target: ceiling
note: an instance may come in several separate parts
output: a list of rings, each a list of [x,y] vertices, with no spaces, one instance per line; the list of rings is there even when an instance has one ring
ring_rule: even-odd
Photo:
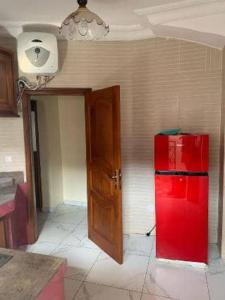
[[[88,7],[102,17],[110,26],[110,33],[105,40],[130,40],[150,38],[156,36],[171,37],[194,41],[219,48],[223,48],[225,44],[225,0],[88,0]],[[57,28],[67,15],[77,8],[77,4],[75,0],[21,0],[17,1],[13,0],[0,0],[0,35],[5,36],[11,35],[15,37],[23,31],[37,30],[41,30],[57,32]]]

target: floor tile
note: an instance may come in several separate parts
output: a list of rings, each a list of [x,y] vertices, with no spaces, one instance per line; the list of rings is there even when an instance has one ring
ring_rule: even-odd
[[[71,224],[60,224],[48,222],[46,222],[43,227],[40,233],[39,234],[38,242],[44,242],[58,243],[63,242],[61,241],[72,232],[74,228]]]
[[[93,242],[87,237],[85,237],[85,238],[81,240],[80,245],[82,247],[93,249],[98,250],[100,254],[101,250],[94,242]]]
[[[159,262],[155,260],[151,260],[149,266],[148,272],[146,278],[144,288],[144,293],[148,293],[156,295],[161,296],[182,300],[208,300],[209,298],[207,284],[204,270],[200,270],[188,267],[181,266],[177,266],[170,264]]]
[[[225,272],[225,260],[221,260],[219,252],[218,247],[216,244],[212,244],[210,245],[209,246],[209,257],[208,272],[212,274],[216,274],[220,273]]]
[[[51,214],[54,216],[55,216],[69,212],[85,211],[88,210],[84,207],[79,206],[75,205],[71,205],[61,204],[60,205],[59,204]]]
[[[87,236],[88,234],[88,227],[87,223],[83,220],[80,224],[77,225],[79,226],[76,226],[73,232],[73,235],[80,240],[81,240]]]
[[[141,293],[139,293],[132,291],[125,290],[109,287],[102,285],[93,284],[89,283],[83,283],[78,293],[75,298],[75,300],[127,300],[140,300],[141,298]]]
[[[65,237],[62,241],[61,246],[65,246],[78,247],[80,246],[81,240],[76,237],[77,236],[72,233],[71,233]]]
[[[143,286],[149,258],[145,256],[129,255],[129,254],[124,257],[124,262],[121,266],[111,258],[105,254],[101,254],[101,255],[91,270],[86,279],[86,281],[91,282],[102,284],[109,286],[131,290],[137,291],[141,291]]]
[[[85,240],[83,239],[87,238],[88,234],[87,224],[84,222],[82,222],[78,224],[71,233],[63,242],[68,245],[79,246],[82,240]]]
[[[210,300],[224,300],[225,298],[225,290],[224,286],[225,282],[225,261],[220,258],[218,247],[216,244],[210,244],[209,247],[209,262],[208,269],[206,273],[209,291],[210,296]]]
[[[65,246],[61,246],[63,247],[58,247],[52,254],[52,255],[65,258],[67,259],[68,269],[66,273],[65,277],[78,280],[83,280],[88,272],[91,268],[99,255],[99,251],[92,249],[77,247]]]
[[[70,234],[62,241],[62,245],[67,246],[80,247],[98,250],[100,254],[101,250],[94,242],[93,242],[88,238],[87,227],[88,226],[84,223],[81,223],[76,227],[74,231]]]
[[[29,252],[41,254],[49,255],[57,248],[58,244],[54,243],[44,242],[36,242],[35,244],[24,247],[23,251]]]
[[[152,237],[147,237],[146,235],[136,234],[132,234],[128,235],[125,235],[124,238],[124,246],[126,253],[131,254],[137,255],[150,256],[154,240],[154,238]]]
[[[82,283],[82,281],[73,280],[68,278],[65,278],[64,281],[64,290],[65,300],[73,300],[75,295],[78,291]]]
[[[51,222],[60,223],[66,224],[77,225],[84,220],[86,213],[87,212],[83,209],[72,205],[70,209],[58,210],[50,214],[50,218]]]
[[[209,244],[208,246],[208,250],[209,262],[215,259],[219,259],[220,257],[218,246],[217,244]]]
[[[209,290],[210,298],[210,300],[224,300],[225,298],[225,272],[220,272],[222,273],[207,273],[207,278]]]
[[[171,298],[165,297],[163,297],[150,294],[143,294],[141,298],[141,300],[176,300]]]
[[[140,300],[140,294],[144,285],[144,293],[141,298],[141,300],[164,300],[168,299],[191,300],[208,300],[209,298],[206,280],[207,277],[211,300],[225,300],[225,294],[224,284],[225,280],[225,262],[220,259],[217,246],[214,244],[209,244],[209,266],[205,274],[205,270],[199,270],[189,266],[188,267],[160,262],[155,259],[155,236],[147,237],[143,235],[133,234],[124,236],[124,243],[125,257],[123,265],[119,265],[107,255],[102,252],[93,242],[88,239],[86,208],[66,205],[60,205],[52,213],[42,213],[38,215],[39,222],[40,234],[38,241],[33,245],[20,248],[26,251],[45,254],[53,254],[56,256],[67,258],[68,262],[68,269],[65,275],[65,282],[66,300],[78,299],[109,300],[115,299],[134,300]],[[82,279],[86,283],[81,284]],[[150,258],[149,267],[147,266]]]

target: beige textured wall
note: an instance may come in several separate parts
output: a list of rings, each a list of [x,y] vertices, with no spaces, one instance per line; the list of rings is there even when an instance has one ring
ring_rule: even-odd
[[[85,130],[85,120],[84,97],[64,97],[60,96],[59,99],[59,109],[60,131],[61,148],[62,158],[63,199],[67,203],[71,203],[71,204],[75,201],[82,202],[85,206],[87,203],[87,190],[86,153]]]
[[[42,179],[43,209],[54,209],[58,204],[63,202],[62,168],[61,150],[60,141],[59,112],[58,101],[57,97],[41,97],[35,97],[36,101],[37,99],[39,132],[40,146],[41,173]]]
[[[21,171],[25,172],[25,158],[24,146],[23,123],[23,118],[0,118],[0,172]],[[7,157],[11,157],[12,161],[7,163]]]
[[[145,233],[154,223],[154,205],[153,148],[153,135],[162,129],[174,127],[181,127],[184,131],[210,133],[210,188],[209,211],[209,232],[210,242],[217,242],[218,211],[220,130],[222,87],[222,51],[204,46],[184,41],[157,38],[149,40],[130,42],[109,42],[105,43],[73,42],[59,42],[61,69],[55,79],[51,82],[51,86],[58,87],[91,87],[95,89],[116,84],[121,84],[121,109],[123,176],[123,190],[124,224],[125,232],[132,232]]]
[[[134,209],[134,216],[130,223],[133,224],[133,220],[140,217],[148,206],[149,198],[154,199],[153,175],[153,149],[152,136],[162,129],[178,127],[187,132],[202,133],[208,133],[210,137],[209,174],[210,178],[209,197],[209,238],[210,242],[217,242],[218,218],[219,162],[220,140],[221,100],[222,88],[221,84],[222,64],[222,52],[215,49],[211,49],[201,45],[180,41],[160,39],[156,39],[150,43],[146,42],[139,42],[135,59],[134,77],[133,108],[132,133],[133,156],[130,173],[133,180],[132,183],[129,196],[129,202],[134,208],[137,201],[138,194],[144,209],[140,212]],[[146,217],[141,219],[147,223]],[[149,212],[149,217],[154,216]]]
[[[24,139],[23,130],[23,121],[21,117],[19,118],[0,118],[0,172],[15,171],[21,171],[26,172],[25,167]],[[16,46],[15,40],[11,39],[0,39],[0,47],[4,47],[8,49],[14,50]],[[5,159],[6,156],[12,156],[12,162],[6,162]]]
[[[218,212],[218,203],[220,131],[222,82],[222,51],[197,44],[182,41],[157,38],[152,40],[119,43],[115,42],[103,43],[61,42],[59,46],[62,65],[62,69],[51,84],[52,86],[85,87],[99,88],[117,84],[121,85],[122,148],[123,164],[123,190],[124,224],[125,232],[133,232],[144,233],[154,225],[154,187],[153,164],[153,135],[162,129],[174,127],[181,127],[184,131],[210,133],[210,188],[209,211],[209,232],[210,242],[217,242]]]
[[[221,254],[224,259],[225,259],[225,183],[224,178],[225,180],[225,173],[224,175],[225,169],[225,153],[224,149],[225,145],[224,146],[225,138],[225,108],[225,48],[223,51],[223,75],[222,80],[223,84],[222,99],[221,112],[222,110],[221,119],[221,154],[220,175],[220,184],[221,182],[220,189],[219,210],[219,245],[221,250]]]

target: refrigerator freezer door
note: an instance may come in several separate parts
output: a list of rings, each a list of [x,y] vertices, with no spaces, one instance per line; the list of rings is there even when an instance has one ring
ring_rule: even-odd
[[[208,135],[175,135],[177,136],[155,135],[155,170],[160,171],[173,171],[196,172],[208,172]]]
[[[208,176],[183,176],[175,175],[171,176],[161,175],[155,175],[156,193],[156,256],[160,258],[207,263],[208,253]]]

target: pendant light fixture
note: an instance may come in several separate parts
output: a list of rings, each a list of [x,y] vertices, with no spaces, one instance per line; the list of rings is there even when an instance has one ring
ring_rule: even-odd
[[[68,40],[97,40],[102,38],[109,33],[109,28],[103,20],[97,15],[91,11],[86,7],[87,3],[87,0],[77,0],[79,8],[68,16],[63,22],[59,30],[60,34],[61,34]]]

